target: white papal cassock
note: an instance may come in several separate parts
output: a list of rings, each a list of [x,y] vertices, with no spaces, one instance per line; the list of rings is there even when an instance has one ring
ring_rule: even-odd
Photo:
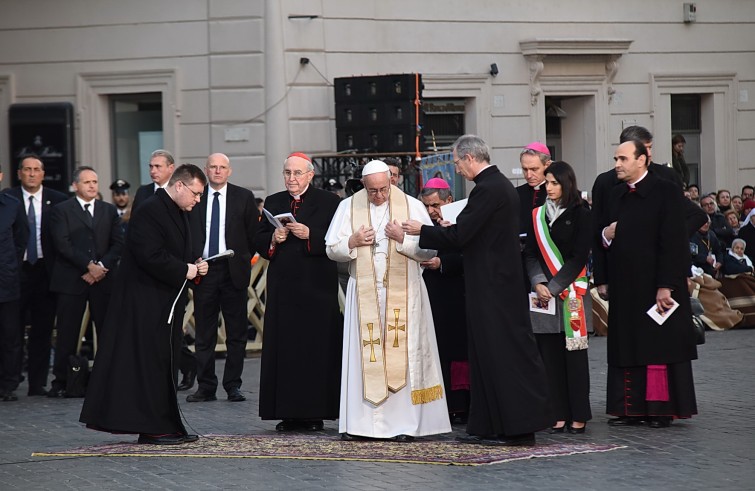
[[[436,251],[418,248],[419,236],[405,236],[402,244],[396,243],[396,250],[408,258],[408,313],[409,361],[407,369],[407,385],[376,406],[364,399],[362,372],[362,351],[364,347],[359,327],[358,295],[356,285],[356,249],[349,250],[348,241],[353,232],[352,217],[352,197],[341,202],[331,223],[325,239],[327,255],[337,262],[349,262],[349,280],[346,295],[344,319],[343,364],[342,372],[339,423],[339,432],[375,438],[390,438],[398,435],[423,436],[451,431],[445,395],[431,402],[412,404],[412,390],[417,389],[424,374],[440,378],[441,369],[430,305],[419,262],[436,256]],[[378,206],[369,204],[372,227],[376,230],[376,244],[374,254],[375,278],[384,278],[389,242],[384,229],[390,218],[389,202]],[[428,225],[432,222],[423,204],[414,198],[407,196],[409,217]],[[390,339],[385,330],[386,291],[381,280],[376,282],[382,328],[381,339]],[[402,193],[398,188],[391,186],[391,193]]]

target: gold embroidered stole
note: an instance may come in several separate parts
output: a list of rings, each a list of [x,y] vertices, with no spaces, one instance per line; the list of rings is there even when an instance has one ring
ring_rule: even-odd
[[[395,393],[406,386],[408,359],[408,317],[408,259],[397,251],[395,241],[388,240],[389,245],[385,278],[376,278],[374,264],[374,248],[370,246],[357,247],[356,272],[356,283],[362,354],[362,367],[364,394],[364,399],[376,406],[387,400],[389,390]],[[352,196],[352,228],[357,231],[361,225],[371,224],[370,206],[365,189]],[[393,186],[389,198],[389,220],[405,221],[409,218],[408,203],[405,194]],[[385,319],[387,326],[386,339],[381,339],[383,333],[377,287],[377,281],[383,281],[386,289],[386,304]]]

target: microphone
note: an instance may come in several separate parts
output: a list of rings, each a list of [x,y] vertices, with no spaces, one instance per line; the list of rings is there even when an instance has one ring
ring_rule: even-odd
[[[201,262],[211,262],[216,260],[229,258],[235,256],[235,252],[231,249],[229,249],[221,253],[214,255],[202,260]]]

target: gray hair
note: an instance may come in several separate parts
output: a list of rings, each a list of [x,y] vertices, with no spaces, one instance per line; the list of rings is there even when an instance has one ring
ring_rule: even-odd
[[[169,165],[173,165],[175,164],[175,160],[173,156],[169,151],[163,149],[159,149],[154,151],[153,151],[150,157],[150,160],[156,157],[163,157],[167,160],[168,164]]]
[[[78,183],[80,179],[80,174],[84,171],[91,171],[95,173],[96,175],[96,171],[92,167],[88,166],[80,166],[74,170],[72,181],[75,183]]]
[[[292,156],[287,157],[284,161],[283,165],[286,166],[285,165],[290,158],[293,157],[301,158],[307,162],[307,171],[314,171],[315,169],[313,164],[310,160],[304,159],[301,157],[296,156],[292,155]]]
[[[538,157],[542,164],[547,164],[551,160],[551,156],[547,154],[531,149],[526,148],[522,150],[519,156],[520,162],[523,155],[532,155]]]
[[[443,188],[444,189],[438,188],[429,188],[425,187],[420,193],[420,197],[427,197],[433,194],[437,193],[440,200],[444,201],[451,196],[451,190]]]
[[[734,246],[735,245],[739,243],[741,244],[743,248],[746,248],[746,241],[740,238],[737,238],[732,241],[732,250]]]
[[[490,149],[483,139],[476,135],[467,134],[458,138],[453,145],[453,151],[455,151],[458,158],[463,158],[464,156],[469,155],[477,161],[490,163]]]

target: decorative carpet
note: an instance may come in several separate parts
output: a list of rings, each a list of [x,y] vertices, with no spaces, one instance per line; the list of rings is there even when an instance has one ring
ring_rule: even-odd
[[[556,457],[579,454],[611,451],[626,447],[612,444],[578,443],[547,443],[529,447],[491,447],[467,444],[446,440],[419,439],[408,443],[389,441],[341,441],[338,436],[273,435],[206,435],[194,443],[171,446],[147,445],[131,442],[125,442],[85,447],[53,452],[34,452],[33,457],[174,457],[235,458],[259,458],[360,461],[474,466],[500,463],[540,457]]]

